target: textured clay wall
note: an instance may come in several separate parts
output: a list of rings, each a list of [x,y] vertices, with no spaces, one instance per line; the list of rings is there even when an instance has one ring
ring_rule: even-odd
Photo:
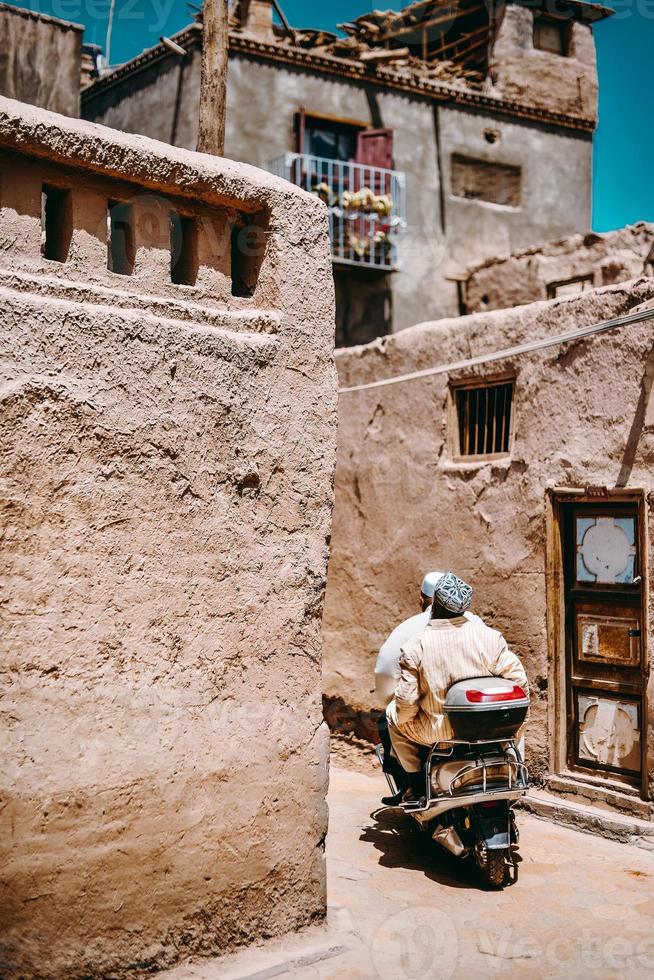
[[[627,281],[644,273],[651,274],[654,255],[654,225],[642,221],[635,225],[604,234],[590,233],[535,247],[490,260],[471,270],[465,285],[465,296],[468,312],[472,313],[490,309],[506,308],[548,298],[548,289],[562,288],[566,280],[585,276],[589,288]]]
[[[650,394],[654,360],[652,319],[612,332],[471,369],[377,389],[341,394],[335,511],[324,626],[325,661],[324,684],[330,722],[343,720],[365,729],[366,715],[375,705],[371,692],[376,651],[393,627],[417,610],[419,583],[426,569],[453,569],[475,587],[473,610],[502,632],[526,666],[533,696],[527,741],[534,776],[545,774],[549,765],[548,701],[551,666],[546,629],[545,519],[547,487],[628,486],[653,491],[654,415]],[[346,387],[504,349],[531,340],[568,331],[630,311],[654,298],[654,280],[643,280],[574,297],[419,326],[363,347],[338,352],[337,363],[341,385]],[[450,382],[495,376],[505,372],[515,376],[514,442],[510,456],[464,464],[453,459],[448,409]]]
[[[323,205],[255,168],[183,151],[1,100],[2,193],[1,235],[3,543],[1,906],[2,976],[68,977],[140,975],[191,953],[208,954],[303,925],[325,913],[324,851],[328,739],[322,719],[320,629],[331,513],[336,417],[333,357],[333,288]],[[252,297],[233,297],[228,226],[267,214],[259,275]],[[72,235],[66,263],[41,256],[41,183],[71,192]],[[170,208],[199,220],[198,283],[194,287],[170,282]],[[132,277],[107,271],[107,198],[133,205],[136,258]]]
[[[77,118],[80,110],[80,88],[81,50],[83,27],[26,10],[16,8],[0,3],[0,95],[23,101]]]
[[[502,8],[501,19],[490,56],[490,75],[494,92],[509,100],[524,104],[539,105],[545,109],[596,120],[598,87],[594,41],[591,26],[577,22],[568,23],[565,40],[568,53],[561,55],[534,47],[534,13],[526,7],[509,5]],[[557,11],[554,7],[551,12],[556,15]]]

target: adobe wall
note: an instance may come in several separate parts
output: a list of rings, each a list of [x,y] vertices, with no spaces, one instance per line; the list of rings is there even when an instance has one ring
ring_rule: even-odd
[[[651,274],[654,260],[654,225],[642,222],[611,232],[578,235],[490,259],[470,269],[465,285],[465,299],[468,313],[505,308],[548,298],[548,292],[561,287],[568,280],[585,277],[587,289],[630,280],[643,274]]]
[[[80,81],[83,26],[0,2],[0,34],[2,41],[0,52],[0,95],[19,100],[74,117],[80,115]]]
[[[332,280],[324,206],[316,199],[255,168],[172,148],[4,100],[0,100],[2,385],[4,551],[1,917],[3,976],[73,977],[142,975],[189,954],[210,954],[301,926],[324,914],[328,734],[322,721],[320,628],[331,517],[336,425]],[[67,262],[47,260],[41,254],[41,184],[69,190],[72,232]],[[133,206],[136,257],[132,276],[107,271],[107,202],[110,198]],[[229,247],[229,228],[236,220],[262,231],[259,275],[252,296],[232,296],[236,259]],[[197,285],[170,282],[170,209],[198,221]]]
[[[595,49],[591,26],[573,20],[568,24],[567,54],[563,56],[535,48],[534,40],[534,12],[526,7],[510,4],[500,8],[500,22],[491,51],[489,66],[493,93],[522,104],[535,104],[551,110],[595,119],[597,115],[598,86]],[[553,5],[551,13],[560,16],[561,12]]]
[[[371,734],[369,712],[374,708],[373,671],[378,648],[396,623],[417,612],[421,576],[429,569],[452,569],[475,587],[473,610],[503,633],[526,666],[533,695],[527,742],[534,777],[545,775],[551,762],[548,717],[552,663],[547,640],[545,542],[547,489],[555,487],[580,488],[596,485],[643,488],[653,501],[654,407],[650,393],[653,368],[653,323],[651,319],[603,334],[502,360],[473,369],[455,371],[393,386],[340,394],[336,497],[324,625],[324,684],[329,722]],[[340,386],[347,387],[501,350],[539,338],[556,335],[627,312],[654,298],[654,280],[645,279],[579,296],[418,326],[365,346],[337,352]],[[449,383],[466,379],[492,377],[505,372],[515,376],[514,445],[508,458],[457,463],[450,449]],[[650,554],[654,541],[654,522],[650,519]]]

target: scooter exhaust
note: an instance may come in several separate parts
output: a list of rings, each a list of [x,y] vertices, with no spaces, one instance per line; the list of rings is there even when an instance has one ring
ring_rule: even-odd
[[[436,841],[448,851],[457,857],[461,857],[467,851],[456,829],[453,826],[443,827],[438,826],[432,835],[432,839]]]

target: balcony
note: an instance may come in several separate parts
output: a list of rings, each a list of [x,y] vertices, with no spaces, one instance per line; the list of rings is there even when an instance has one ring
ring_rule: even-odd
[[[398,171],[351,162],[328,159],[300,153],[287,153],[269,163],[268,168],[271,172],[320,197],[328,206],[329,228],[333,262],[340,264],[390,271],[398,269],[400,265],[401,242],[406,225],[405,214],[405,174]]]

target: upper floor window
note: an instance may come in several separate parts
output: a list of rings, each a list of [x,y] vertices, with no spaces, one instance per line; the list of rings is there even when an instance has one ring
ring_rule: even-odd
[[[298,130],[298,151],[310,155],[332,160],[345,161],[353,160],[356,156],[357,140],[357,135],[363,127],[355,124],[299,113],[297,122]]]
[[[342,162],[352,162],[368,166],[393,169],[393,132],[389,129],[373,129],[352,121],[310,115],[301,110],[295,116],[296,146],[297,152],[320,158]]]
[[[562,56],[567,56],[569,52],[569,26],[567,22],[543,17],[535,17],[533,41],[535,48],[544,51]]]

